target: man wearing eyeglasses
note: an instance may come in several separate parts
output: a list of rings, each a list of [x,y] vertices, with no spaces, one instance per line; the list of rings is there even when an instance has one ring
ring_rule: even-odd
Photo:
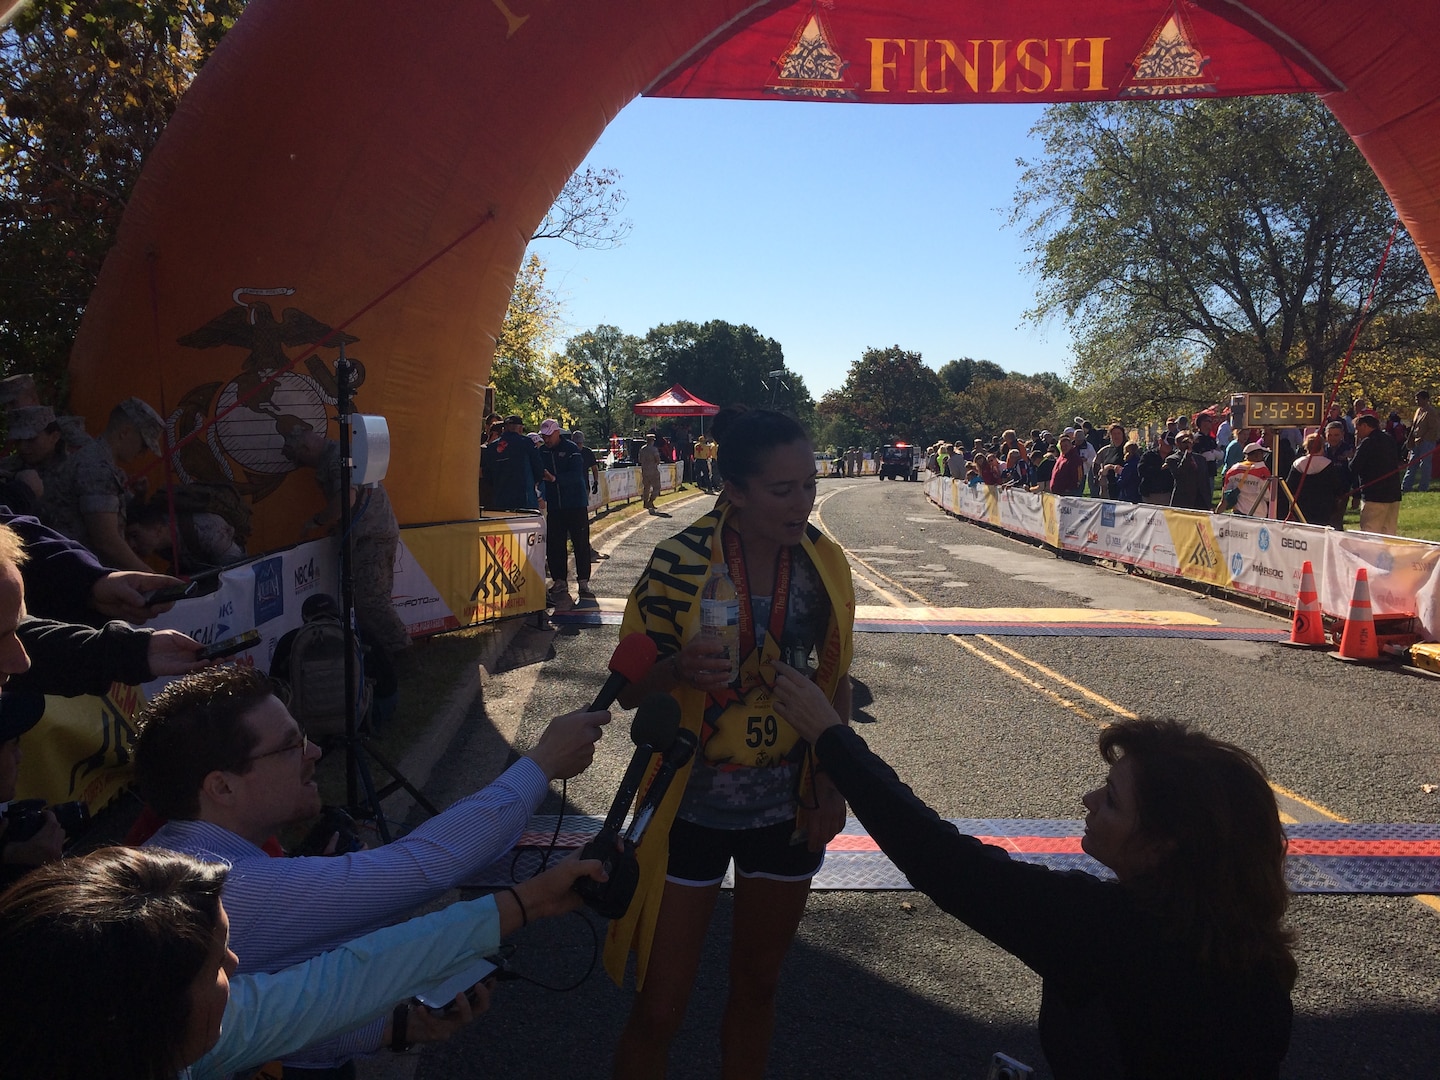
[[[232,865],[222,897],[230,919],[230,938],[244,972],[273,972],[303,961],[410,914],[509,851],[547,793],[549,780],[573,777],[589,766],[609,713],[573,713],[553,719],[538,743],[488,787],[458,802],[398,840],[375,849],[337,855],[271,859],[261,847],[277,830],[316,815],[321,805],[314,777],[321,750],[307,739],[261,672],[227,665],[177,679],[156,696],[140,719],[135,751],[136,780],[143,797],[167,822],[146,844]],[[419,1008],[398,1022],[383,1018],[330,1043],[304,1051],[286,1065],[286,1076],[353,1077],[353,1055],[449,1036],[457,1022]]]

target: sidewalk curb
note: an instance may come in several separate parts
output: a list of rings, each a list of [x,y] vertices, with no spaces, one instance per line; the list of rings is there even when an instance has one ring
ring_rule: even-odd
[[[414,786],[424,791],[433,770],[450,749],[490,676],[533,614],[506,619],[494,625],[483,641],[473,666],[454,683],[446,701],[420,736],[405,750],[398,764],[400,770]],[[386,818],[404,821],[416,805],[414,799],[402,789],[387,800]],[[650,519],[641,515],[632,515],[609,523],[592,534],[600,536],[632,524],[637,527]],[[686,503],[706,493],[696,488],[691,496],[669,500],[672,505]]]

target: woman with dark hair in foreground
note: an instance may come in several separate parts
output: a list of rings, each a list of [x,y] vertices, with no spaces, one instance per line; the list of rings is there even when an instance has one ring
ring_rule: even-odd
[[[238,976],[220,892],[229,868],[157,849],[113,847],[37,869],[0,897],[0,1077],[54,1080],[170,1080],[177,1077],[206,1080],[251,1068],[389,1012],[391,1005],[457,976],[497,949],[501,936],[534,919],[573,910],[581,903],[571,886],[578,877],[599,875],[599,862],[569,859],[515,887],[383,929],[277,973]],[[462,994],[455,1008],[468,1009]]]
[[[776,710],[814,747],[820,767],[834,781],[870,834],[917,889],[1033,969],[1044,980],[1038,1030],[1046,1057],[1057,1079],[1275,1078],[1289,1045],[1296,968],[1283,918],[1289,895],[1283,876],[1286,840],[1263,768],[1244,751],[1169,720],[1123,720],[1100,733],[1100,752],[1111,767],[1104,785],[1081,798],[1087,811],[1083,850],[1116,873],[1116,882],[1013,860],[1002,850],[961,834],[927,807],[834,711],[807,678],[777,662]]]

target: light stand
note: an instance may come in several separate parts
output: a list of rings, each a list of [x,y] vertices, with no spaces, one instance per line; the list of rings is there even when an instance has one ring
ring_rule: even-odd
[[[388,843],[392,838],[381,807],[382,799],[403,788],[432,816],[438,813],[437,808],[391,764],[379,755],[360,733],[358,713],[353,565],[352,506],[350,495],[353,476],[351,393],[353,366],[346,356],[343,342],[336,367],[340,462],[340,597],[344,636],[345,734],[347,809],[356,816],[372,815],[382,842]],[[375,787],[367,756],[372,758],[394,779],[379,792]],[[360,800],[360,787],[364,790],[364,804]]]

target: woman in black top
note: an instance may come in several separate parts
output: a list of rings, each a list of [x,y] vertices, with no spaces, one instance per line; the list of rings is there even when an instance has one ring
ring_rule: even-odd
[[[1087,812],[1083,850],[1116,873],[1117,881],[1011,860],[1006,852],[961,834],[916,797],[799,673],[777,664],[776,709],[813,745],[819,762],[874,839],[917,889],[1036,971],[1044,980],[1038,1029],[1055,1077],[1138,1080],[1276,1078],[1289,1043],[1296,967],[1282,920],[1289,898],[1283,875],[1285,839],[1263,769],[1247,753],[1172,721],[1130,720],[1107,727],[1100,735],[1100,752],[1112,766],[1104,786],[1082,797]]]

